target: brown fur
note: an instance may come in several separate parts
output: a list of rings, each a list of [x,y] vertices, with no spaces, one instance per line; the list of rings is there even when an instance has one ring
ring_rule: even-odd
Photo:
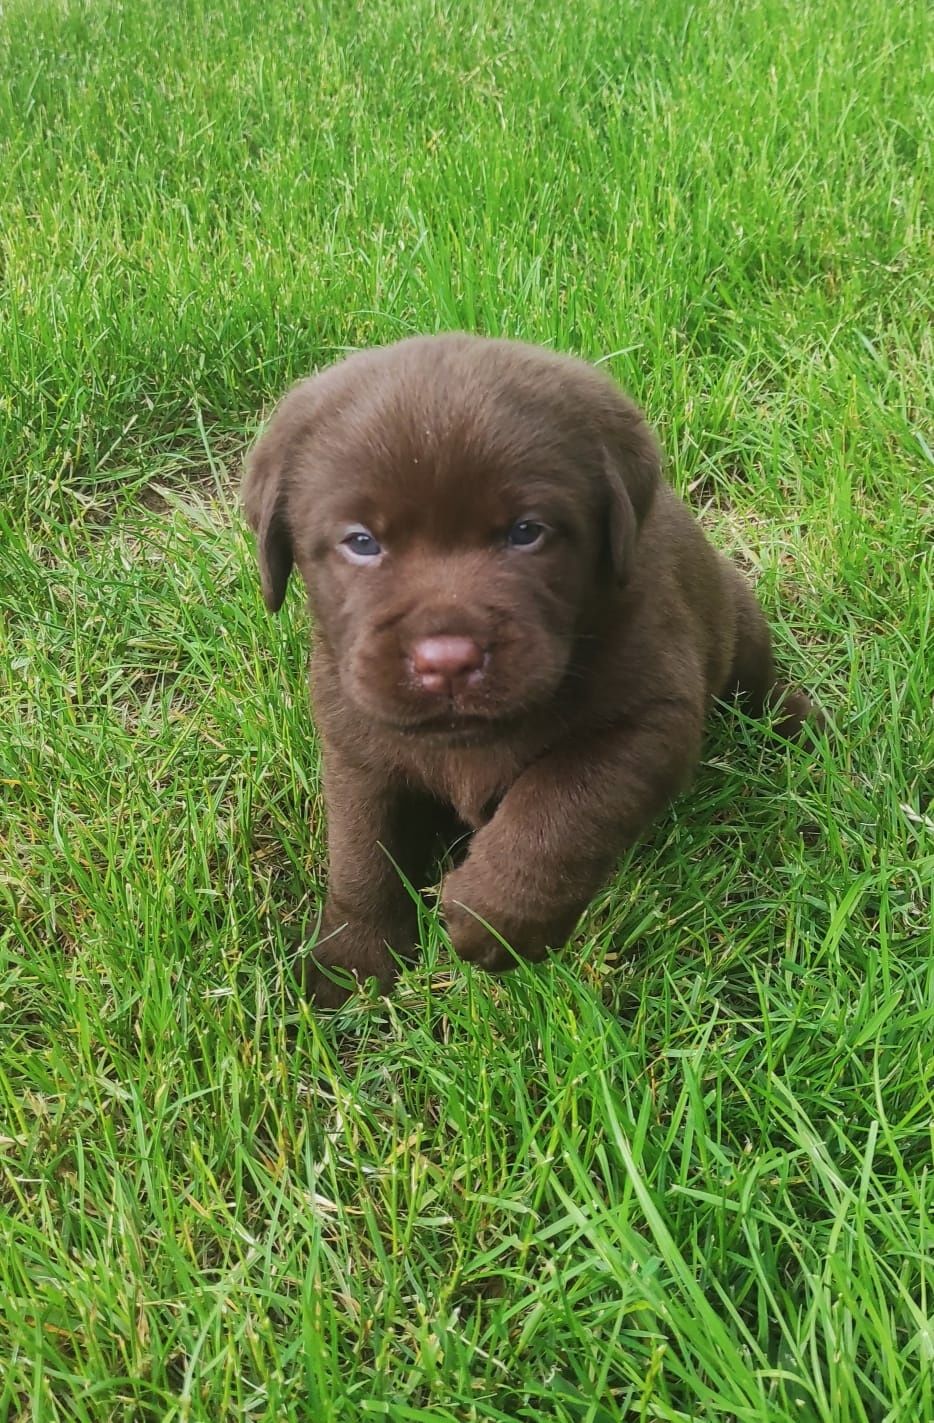
[[[811,710],[806,696],[775,686],[768,629],[750,587],[705,538],[688,510],[661,480],[658,446],[641,413],[608,378],[582,362],[521,344],[442,335],[357,354],[294,388],[282,401],[251,457],[242,498],[257,539],[264,597],[272,612],[280,607],[293,563],[305,580],[315,631],[311,670],[312,699],[322,739],[329,838],[329,890],[320,935],[305,974],[309,990],[326,1007],[346,996],[334,967],[389,988],[396,975],[395,955],[412,955],[417,913],[399,871],[416,889],[427,883],[440,848],[470,833],[467,855],[443,880],[442,907],[457,954],[493,971],[511,967],[514,953],[535,961],[563,943],[618,857],[691,778],[698,762],[705,717],[714,699],[735,692],[756,712],[780,708],[779,731],[792,736]],[[437,637],[470,639],[487,657],[475,684],[431,696],[413,673],[412,648]],[[368,528],[383,548],[382,557],[351,564],[341,544],[348,527]],[[504,536],[515,520],[538,519],[550,529],[540,549],[508,547]]]

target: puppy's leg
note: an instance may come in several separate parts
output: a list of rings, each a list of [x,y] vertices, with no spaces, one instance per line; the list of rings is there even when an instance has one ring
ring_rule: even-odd
[[[689,781],[699,758],[703,718],[703,697],[698,677],[696,692],[646,705],[627,723],[584,744],[559,748],[532,764],[509,789],[490,822],[475,834],[466,862],[447,876],[441,897],[454,948],[460,956],[495,972],[514,967],[514,958],[497,940],[498,933],[517,954],[534,961],[566,942],[579,916],[608,875],[620,853],[633,843],[672,797]]]
[[[735,591],[736,627],[736,641],[733,664],[728,677],[726,694],[737,696],[744,708],[756,717],[771,712],[775,715],[774,730],[781,736],[791,740],[798,736],[806,722],[819,720],[819,715],[805,693],[776,680],[773,660],[770,630],[752,590],[743,578],[731,567],[730,572]]]
[[[361,771],[329,753],[325,758],[325,797],[328,819],[329,883],[319,936],[304,965],[305,991],[321,1007],[336,1007],[352,993],[354,984],[375,976],[382,992],[389,991],[397,975],[397,966],[389,947],[402,957],[414,957],[417,934],[417,909],[402,877],[416,889],[421,887],[431,866],[440,830],[439,809],[432,801],[376,779],[371,771]],[[328,970],[345,970],[344,982],[335,982]]]

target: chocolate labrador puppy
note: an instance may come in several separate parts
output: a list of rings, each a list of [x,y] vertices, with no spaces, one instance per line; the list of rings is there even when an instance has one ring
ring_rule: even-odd
[[[294,564],[305,582],[314,625],[310,687],[322,744],[329,841],[329,889],[319,937],[305,964],[307,989],[323,1007],[341,1002],[355,981],[374,977],[388,991],[416,939],[416,908],[402,878],[417,888],[427,883],[440,848],[470,834],[466,858],[445,877],[440,903],[459,956],[494,972],[561,946],[617,859],[692,776],[699,759],[705,717],[714,699],[738,693],[753,713],[772,711],[780,733],[793,736],[811,711],[807,697],[775,683],[769,631],[749,585],[706,539],[689,511],[661,480],[659,446],[640,412],[610,379],[581,361],[514,342],[444,334],[359,353],[296,386],[282,401],[250,457],[242,498],[257,541],[264,599],[278,611]]]

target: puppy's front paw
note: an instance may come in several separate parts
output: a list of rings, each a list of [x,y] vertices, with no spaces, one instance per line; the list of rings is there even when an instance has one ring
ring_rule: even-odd
[[[773,717],[773,731],[785,740],[796,740],[809,733],[821,731],[826,724],[826,719],[820,708],[801,690],[777,683],[769,699]]]
[[[489,904],[481,886],[476,884],[468,865],[447,875],[442,894],[442,908],[455,952],[463,959],[495,974],[516,968],[517,957],[536,963],[546,957],[549,947],[560,947],[567,935],[549,933],[547,926],[521,919],[514,913],[505,913]]]
[[[370,979],[376,979],[381,994],[390,993],[398,975],[398,966],[379,933],[366,926],[357,926],[347,923],[327,932],[323,929],[318,941],[306,952],[301,965],[304,995],[320,1009],[338,1008]]]

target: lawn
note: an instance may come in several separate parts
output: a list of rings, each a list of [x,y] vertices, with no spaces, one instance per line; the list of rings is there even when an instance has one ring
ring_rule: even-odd
[[[931,296],[929,12],[922,0],[732,0],[290,3],[285,0],[5,0],[0,17],[0,1362],[0,1420],[298,1420],[856,1423],[934,1420],[934,723]],[[291,940],[322,895],[324,842],[316,744],[303,689],[307,623],[297,586],[278,621],[266,617],[235,494],[242,452],[289,381],[359,346],[449,327],[520,337],[599,359],[644,406],[663,437],[671,479],[757,583],[783,667],[828,709],[829,734],[812,747],[784,748],[733,712],[713,723],[698,783],[625,860],[562,956],[497,983],[456,963],[427,910],[424,960],[389,1001],[359,997],[328,1021],[303,1006],[289,974]]]

